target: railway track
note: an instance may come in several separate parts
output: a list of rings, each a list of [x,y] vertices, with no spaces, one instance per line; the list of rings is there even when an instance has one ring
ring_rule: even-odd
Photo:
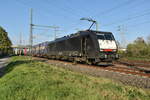
[[[126,67],[125,68],[121,67],[109,67],[106,69],[113,71],[122,73],[126,74],[135,75],[141,76],[148,77],[150,78],[150,74],[146,73],[143,71],[136,69],[134,69]]]
[[[129,66],[119,64],[115,64],[112,66],[105,67],[101,66],[89,65],[82,64],[79,66],[84,66],[84,67],[88,66],[89,67],[93,67],[97,69],[100,69],[110,71],[124,74],[135,75],[139,76],[144,77],[150,78],[150,73],[148,73],[144,71],[143,71],[133,68],[127,67]]]
[[[117,61],[116,64],[119,64],[127,66],[129,68],[131,68],[139,71],[145,73],[150,74],[150,65],[142,63],[132,63],[120,61]],[[146,67],[145,68],[145,66],[146,66]]]
[[[142,88],[146,88],[150,89],[150,73],[146,73],[142,71],[125,65],[121,64],[115,64],[111,66],[105,67],[107,66],[99,66],[83,64],[80,63],[74,64],[71,62],[66,61],[54,60],[43,58],[41,58],[33,57],[33,60],[37,60],[45,62],[51,65],[69,70],[76,72],[78,72],[90,75],[96,77],[102,77],[112,79],[120,82],[127,85],[130,85]]]
[[[78,63],[76,64],[75,65],[75,66],[84,67],[84,68],[89,67],[91,68],[103,70],[110,71],[118,73],[126,74],[139,76],[144,77],[150,78],[150,72],[147,70],[139,69],[139,68],[134,66],[134,68],[132,65],[132,67],[128,65],[124,64],[120,64],[119,62],[119,64],[115,63],[115,64],[111,66],[106,66],[108,67],[105,66],[91,65],[84,64]],[[41,58],[39,59],[43,59],[47,61],[47,62],[51,61],[49,62],[53,62],[57,64],[57,63],[61,63],[65,65],[70,64],[74,64],[71,62],[66,61],[54,60],[50,60],[45,58]]]

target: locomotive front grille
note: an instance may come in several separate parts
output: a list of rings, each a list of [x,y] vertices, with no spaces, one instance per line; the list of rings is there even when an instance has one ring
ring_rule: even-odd
[[[100,55],[100,59],[107,59],[111,60],[114,59],[118,59],[119,58],[118,54],[114,53],[101,53]]]

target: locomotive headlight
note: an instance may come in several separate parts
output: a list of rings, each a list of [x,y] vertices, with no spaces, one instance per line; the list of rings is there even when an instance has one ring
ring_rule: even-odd
[[[113,49],[114,52],[116,52],[116,49]]]
[[[103,51],[103,49],[100,49],[100,51]]]

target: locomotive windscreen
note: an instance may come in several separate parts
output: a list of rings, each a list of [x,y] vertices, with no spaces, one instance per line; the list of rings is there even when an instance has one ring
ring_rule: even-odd
[[[114,40],[114,36],[113,38],[112,34],[98,34],[97,37],[98,39],[103,40]]]
[[[97,37],[99,45],[101,51],[106,50],[115,50],[116,52],[117,47],[114,37],[112,33],[100,33],[102,34],[97,34]]]

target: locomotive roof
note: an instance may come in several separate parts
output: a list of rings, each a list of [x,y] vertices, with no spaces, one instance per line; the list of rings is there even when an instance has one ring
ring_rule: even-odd
[[[101,33],[105,34],[103,33],[107,34],[108,32],[109,34],[113,32],[100,31],[91,30],[87,30],[90,32]]]
[[[48,41],[35,45],[35,47],[39,45],[44,45],[42,46],[47,45],[50,43],[58,42],[61,41],[66,40],[70,38],[72,38],[78,36],[82,36],[87,35],[92,33],[90,32],[97,34],[98,33],[102,34],[100,33],[107,34],[111,34],[111,32],[100,31],[90,30],[86,30],[82,31],[78,31],[77,33],[72,34],[59,38],[55,39],[57,40],[52,41]]]
[[[105,34],[103,33],[108,34],[106,33],[110,34],[112,32],[99,31],[89,30],[86,30],[82,31],[78,31],[77,33],[68,35],[57,39],[54,41],[51,42],[56,42],[68,39],[74,37],[78,36],[82,36],[87,35],[92,33],[90,32],[97,33],[101,33]]]

